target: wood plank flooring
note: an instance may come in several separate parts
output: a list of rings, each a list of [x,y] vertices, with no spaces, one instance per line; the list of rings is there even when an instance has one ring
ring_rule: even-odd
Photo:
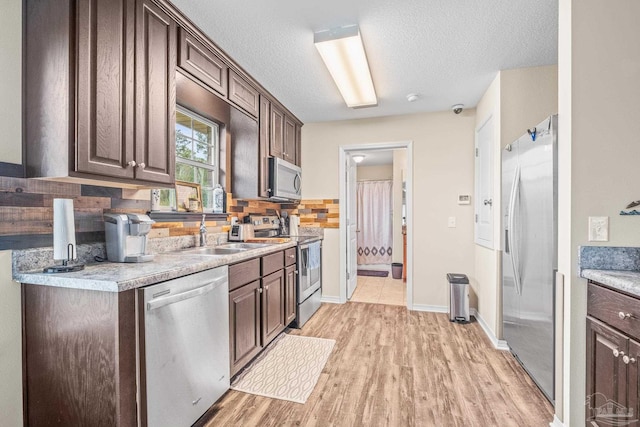
[[[510,353],[493,349],[477,322],[465,325],[450,323],[446,314],[411,312],[402,307],[386,305],[351,302],[343,305],[325,303],[302,330],[290,330],[292,334],[336,339],[336,345],[312,394],[304,405],[232,391],[227,392],[223,397],[198,424],[209,427],[226,426],[260,427],[275,426],[499,426],[547,426],[553,417],[553,409]]]

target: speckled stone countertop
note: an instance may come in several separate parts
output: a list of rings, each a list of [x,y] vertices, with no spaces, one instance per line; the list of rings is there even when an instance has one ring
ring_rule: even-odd
[[[230,264],[296,246],[296,241],[274,244],[266,247],[253,249],[234,254],[224,255],[208,255],[174,252],[156,253],[153,261],[142,263],[127,263],[97,262],[87,263],[84,270],[70,273],[48,274],[42,273],[42,260],[33,261],[36,252],[44,252],[39,249],[14,252],[14,266],[13,279],[18,282],[31,284],[113,292],[120,292],[161,282],[223,265]],[[84,253],[94,254],[100,251],[99,245],[93,245],[84,249]],[[35,269],[30,271],[21,271],[20,265],[29,265]],[[15,259],[27,259],[31,262],[22,264]],[[52,258],[50,254],[47,258],[50,265]]]
[[[640,297],[640,248],[632,247],[583,246],[579,248],[579,260],[578,264],[580,272],[580,277],[597,282],[615,289]]]

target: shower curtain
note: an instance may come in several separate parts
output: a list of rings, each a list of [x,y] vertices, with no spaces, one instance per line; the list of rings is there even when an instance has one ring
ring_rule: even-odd
[[[392,181],[388,180],[378,181],[358,181],[356,194],[357,200],[357,221],[358,226],[357,241],[357,264],[391,264],[391,260],[393,238],[392,233]]]

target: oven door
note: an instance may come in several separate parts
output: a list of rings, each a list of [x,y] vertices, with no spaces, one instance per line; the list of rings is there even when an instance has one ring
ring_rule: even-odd
[[[300,303],[304,301],[312,295],[317,290],[321,287],[321,241],[298,245],[299,274],[298,283],[298,302]]]

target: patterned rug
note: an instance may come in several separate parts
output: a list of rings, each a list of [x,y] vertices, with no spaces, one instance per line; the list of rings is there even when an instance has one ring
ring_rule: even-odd
[[[366,276],[383,277],[387,277],[389,273],[388,271],[375,270],[359,269],[357,271],[357,275],[360,276]]]
[[[236,377],[231,385],[231,389],[257,395],[300,403],[305,403],[313,390],[335,344],[335,340],[284,334],[281,334],[243,371]]]

